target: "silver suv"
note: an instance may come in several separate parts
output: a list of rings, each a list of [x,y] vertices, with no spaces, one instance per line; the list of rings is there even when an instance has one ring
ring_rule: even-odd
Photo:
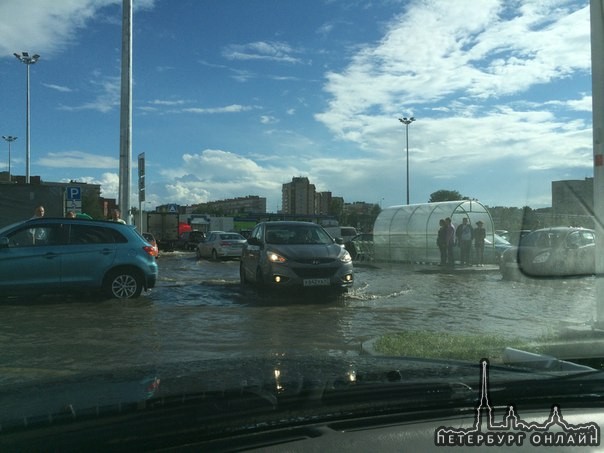
[[[79,219],[42,218],[25,221],[0,229],[0,295],[47,294],[69,291],[97,289],[103,290],[110,297],[127,299],[138,297],[143,291],[154,287],[159,272],[152,246],[131,226],[113,222]]]

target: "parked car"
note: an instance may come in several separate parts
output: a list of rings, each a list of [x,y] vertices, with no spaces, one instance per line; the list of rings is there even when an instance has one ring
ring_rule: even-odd
[[[355,236],[347,242],[345,244],[345,248],[350,254],[353,260],[369,260],[373,259],[373,233],[362,233]]]
[[[213,260],[240,258],[246,239],[238,233],[230,232],[215,231],[209,233],[207,239],[197,245],[196,254],[198,259],[205,258],[210,258]]]
[[[493,236],[494,241],[492,244],[489,235],[485,240],[485,245],[484,262],[492,264],[499,264],[501,260],[501,257],[506,250],[513,245],[497,233],[496,232]]]
[[[595,230],[570,227],[557,227],[535,230],[522,238],[518,247],[511,247],[503,253],[500,265],[500,269],[504,278],[511,278],[521,274],[540,277],[586,275],[595,273]]]
[[[319,225],[310,222],[279,221],[258,223],[243,248],[240,266],[240,283],[254,282],[261,287],[302,287],[306,288],[317,287],[323,288],[328,287],[343,291],[352,286],[354,281],[352,259],[349,252],[337,242]]]
[[[0,230],[0,295],[47,294],[66,291],[98,289],[115,298],[137,298],[144,289],[154,288],[158,273],[158,268],[152,247],[134,227],[116,222],[58,218],[37,218],[11,225]]]
[[[510,231],[504,231],[499,235],[507,241],[512,245],[517,246],[522,238],[530,233],[533,230],[523,229],[524,230]]]
[[[152,246],[152,254],[157,258],[159,255],[159,251],[156,239],[155,238],[152,233],[147,232],[143,232],[142,235],[145,240]]]
[[[180,234],[179,238],[175,245],[177,249],[186,250],[192,251],[197,249],[197,245],[201,242],[204,241],[206,236],[204,232],[196,230],[192,230],[190,231],[186,231]]]

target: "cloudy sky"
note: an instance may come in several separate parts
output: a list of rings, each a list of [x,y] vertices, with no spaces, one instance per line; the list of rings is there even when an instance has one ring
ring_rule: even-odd
[[[147,207],[168,203],[189,204],[248,195],[266,196],[269,212],[281,208],[281,186],[295,176],[307,176],[319,191],[330,191],[348,202],[363,201],[387,206],[406,203],[406,133],[398,118],[414,116],[417,120],[409,126],[410,203],[425,203],[434,190],[456,190],[489,206],[550,206],[552,180],[592,177],[592,157],[589,1],[557,0],[134,0],[133,89],[133,158],[144,151],[146,158]],[[12,146],[11,173],[25,175],[25,94],[26,68],[12,53],[26,51],[42,55],[37,64],[31,66],[31,173],[47,181],[80,181],[101,183],[104,197],[118,196],[121,0],[1,0],[0,13],[0,135],[18,136]],[[0,171],[8,168],[8,145],[0,140]],[[131,204],[139,205],[134,184]],[[133,162],[133,183],[138,174]]]

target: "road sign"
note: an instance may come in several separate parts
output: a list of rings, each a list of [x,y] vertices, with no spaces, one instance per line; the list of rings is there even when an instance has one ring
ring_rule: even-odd
[[[140,153],[138,156],[138,166],[139,182],[139,202],[145,201],[145,153]]]
[[[66,199],[70,201],[73,200],[81,200],[81,187],[77,186],[68,186],[66,190]]]
[[[67,204],[67,211],[72,211],[76,213],[81,213],[82,211],[82,202],[79,200],[69,200]]]

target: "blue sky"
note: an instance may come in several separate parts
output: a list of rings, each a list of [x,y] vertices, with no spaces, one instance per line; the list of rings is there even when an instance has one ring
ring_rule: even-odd
[[[133,183],[137,176],[136,155],[146,153],[147,207],[168,203],[189,204],[248,195],[266,196],[269,212],[281,208],[281,186],[296,176],[307,176],[319,191],[329,191],[349,202],[362,201],[389,206],[406,202],[405,128],[397,118],[410,115],[418,119],[409,126],[410,203],[425,203],[434,190],[456,190],[489,206],[550,206],[552,180],[593,177],[589,19],[589,1],[404,0],[365,1],[357,0],[134,0],[133,89]],[[39,62],[31,67],[31,173],[47,181],[76,180],[102,184],[103,196],[118,197],[121,0],[2,0],[0,8],[0,133],[19,137],[12,145],[11,173],[25,175],[25,67],[12,54],[23,51],[41,54]],[[0,170],[7,169],[8,145],[0,141]],[[138,207],[135,183],[131,203]]]

